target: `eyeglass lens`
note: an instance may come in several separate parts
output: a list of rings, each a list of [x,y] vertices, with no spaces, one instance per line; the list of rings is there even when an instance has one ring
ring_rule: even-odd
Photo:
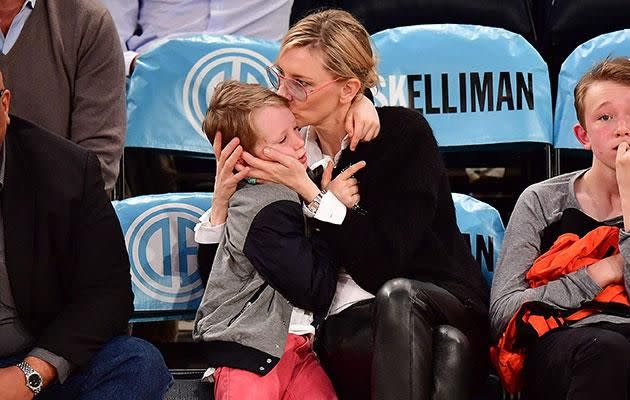
[[[271,66],[267,68],[267,72],[268,78],[271,84],[276,90],[279,89],[279,85],[280,81],[279,72],[272,66]]]
[[[280,83],[280,79],[284,80],[284,84],[286,85],[286,89],[295,99],[299,101],[303,101],[306,99],[307,95],[305,88],[301,84],[295,80],[290,78],[284,78],[279,70],[277,66],[271,66],[267,68],[267,72],[270,82],[275,89],[279,91]]]

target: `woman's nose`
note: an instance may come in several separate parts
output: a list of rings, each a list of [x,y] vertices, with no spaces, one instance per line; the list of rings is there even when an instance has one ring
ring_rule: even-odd
[[[279,87],[277,92],[278,94],[279,95],[289,100],[290,101],[292,100],[289,92],[288,92],[286,84],[281,80],[279,84]]]

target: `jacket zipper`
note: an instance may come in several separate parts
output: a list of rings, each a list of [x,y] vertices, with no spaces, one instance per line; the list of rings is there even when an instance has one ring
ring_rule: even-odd
[[[257,290],[236,315],[229,321],[227,325],[228,327],[232,325],[235,321],[237,319],[257,300],[268,285],[268,283],[264,283],[261,287],[257,289]]]

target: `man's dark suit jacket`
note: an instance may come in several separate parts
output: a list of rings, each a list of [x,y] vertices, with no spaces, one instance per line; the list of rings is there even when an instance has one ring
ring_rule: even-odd
[[[133,310],[133,295],[131,289],[129,263],[119,221],[105,192],[98,160],[93,154],[24,120],[12,116],[5,141],[6,155],[5,183],[1,193],[2,216],[4,220],[6,263],[13,296],[20,317],[36,338],[35,346],[46,349],[81,367],[85,367],[93,355],[113,336],[125,333],[129,316]]]

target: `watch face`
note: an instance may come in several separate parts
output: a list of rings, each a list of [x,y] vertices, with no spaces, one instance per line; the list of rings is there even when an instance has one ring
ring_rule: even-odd
[[[37,374],[31,374],[28,378],[28,382],[29,386],[34,387],[39,387],[42,383],[41,377]]]

